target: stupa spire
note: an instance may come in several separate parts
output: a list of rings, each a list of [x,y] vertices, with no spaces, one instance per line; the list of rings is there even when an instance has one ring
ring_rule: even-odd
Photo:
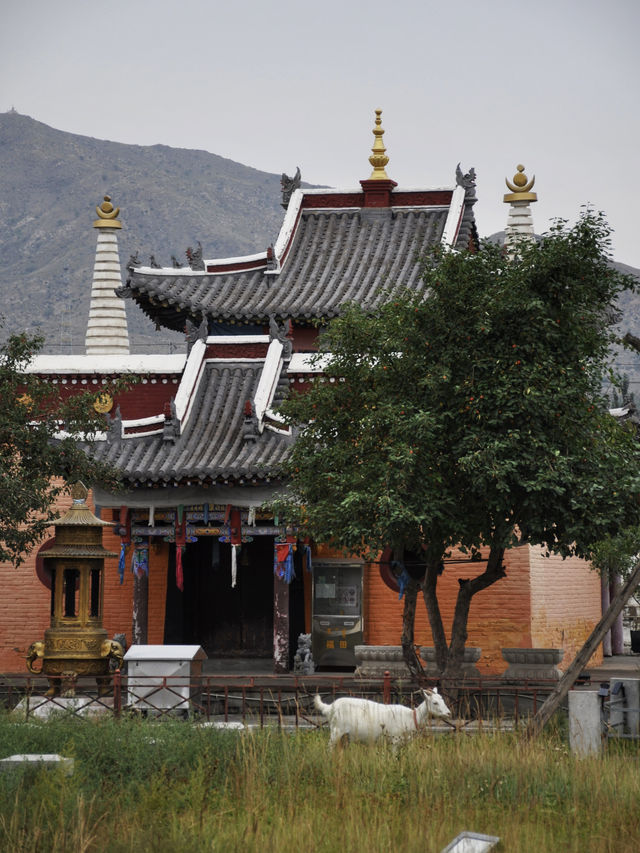
[[[106,354],[129,355],[129,342],[125,306],[123,300],[116,295],[115,290],[122,285],[117,237],[117,231],[122,227],[118,217],[120,209],[114,207],[109,196],[105,196],[103,201],[96,209],[97,217],[92,226],[98,230],[96,254],[93,275],[90,309],[85,342],[86,353],[91,355]]]
[[[369,161],[373,168],[371,175],[368,179],[359,181],[364,192],[363,211],[367,211],[372,208],[384,209],[388,212],[392,204],[392,197],[393,189],[397,186],[396,182],[390,179],[385,171],[385,167],[389,161],[382,138],[385,131],[381,125],[381,116],[382,110],[376,109],[375,126],[373,130],[374,138],[374,143]],[[369,212],[361,215],[369,216]]]
[[[524,240],[534,240],[534,232],[533,219],[530,204],[537,201],[537,194],[531,191],[535,183],[535,174],[530,180],[525,174],[523,165],[519,164],[512,181],[505,178],[506,185],[511,192],[504,195],[503,202],[510,204],[507,224],[505,232],[505,246],[510,253],[514,252],[518,243]]]
[[[385,168],[389,161],[383,141],[384,130],[381,124],[381,109],[375,109],[376,118],[373,133],[375,138],[371,156],[369,157],[369,161],[373,168],[369,180],[390,180],[386,172]]]

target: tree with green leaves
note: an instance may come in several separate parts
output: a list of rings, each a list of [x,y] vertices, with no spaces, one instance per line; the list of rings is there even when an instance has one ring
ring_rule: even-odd
[[[43,338],[14,333],[0,348],[0,505],[0,560],[11,562],[17,567],[24,561],[26,552],[40,540],[55,516],[55,501],[73,481],[83,480],[87,483],[102,482],[113,488],[117,487],[117,474],[113,469],[92,459],[87,452],[98,431],[105,429],[104,415],[98,414],[93,405],[99,393],[79,393],[63,400],[54,387],[35,374],[26,372],[26,367],[42,346]]]
[[[610,393],[610,401],[612,409],[622,407],[629,403],[635,404],[635,397],[634,393],[630,391],[630,378],[627,373],[623,373],[619,378],[619,386],[613,386]]]
[[[438,666],[445,677],[458,675],[467,637],[467,621],[473,597],[505,577],[504,550],[530,542],[557,554],[590,557],[593,543],[640,519],[640,507],[635,497],[640,485],[640,452],[632,434],[610,417],[602,389],[614,336],[611,307],[621,290],[635,287],[634,280],[619,273],[608,262],[609,229],[602,215],[586,209],[573,227],[559,221],[540,243],[523,242],[511,258],[498,247],[486,245],[475,255],[436,248],[424,264],[424,294],[392,298],[376,313],[351,304],[322,334],[318,359],[324,373],[306,393],[292,393],[281,411],[299,433],[288,463],[289,489],[279,508],[312,537],[371,559],[388,545],[407,570],[402,641],[407,663],[417,677],[421,671],[413,646],[413,618],[420,591],[429,617]],[[461,580],[448,643],[438,596],[438,581],[452,547],[459,546],[478,564],[472,578]]]

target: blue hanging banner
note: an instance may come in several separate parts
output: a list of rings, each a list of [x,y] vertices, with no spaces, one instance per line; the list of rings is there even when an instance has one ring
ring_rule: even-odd
[[[393,561],[390,565],[396,576],[399,587],[399,599],[400,601],[403,597],[407,586],[411,578],[403,562],[399,561]]]
[[[278,577],[282,579],[288,584],[296,577],[293,562],[293,544],[289,543],[275,543],[274,568],[274,574]]]
[[[118,568],[120,583],[122,585],[124,581],[125,563],[125,557],[126,547],[124,543],[121,543],[120,555],[119,559]]]

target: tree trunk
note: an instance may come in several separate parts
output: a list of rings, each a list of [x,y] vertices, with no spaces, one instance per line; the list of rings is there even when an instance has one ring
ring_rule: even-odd
[[[619,613],[612,625],[610,630],[611,642],[611,651],[613,655],[619,655],[624,654],[624,647],[623,624],[622,613]],[[619,591],[622,584],[621,575],[616,572],[611,575],[610,598],[614,600]]]
[[[608,573],[602,575],[601,580],[601,613],[606,613],[610,605],[610,586]],[[607,657],[611,656],[612,652],[611,633],[612,632],[608,631],[602,641],[603,647],[603,655]]]
[[[528,725],[526,732],[526,738],[532,738],[537,736],[558,708],[575,682],[578,676],[593,654],[633,593],[640,582],[640,560],[636,565],[633,572],[623,587],[617,592],[608,609],[570,665],[557,685]]]
[[[449,649],[446,666],[443,673],[443,679],[454,679],[460,677],[467,635],[468,618],[472,597],[505,576],[502,560],[504,555],[504,548],[492,547],[489,556],[485,570],[482,574],[472,579],[459,579],[459,590],[455,608]]]
[[[416,607],[419,584],[412,578],[406,586],[404,594],[403,623],[401,640],[404,660],[413,679],[419,684],[424,680],[425,676],[424,670],[415,650],[414,632]]]
[[[440,570],[440,561],[436,562],[429,561],[423,584],[423,596],[432,633],[438,670],[441,674],[446,667],[448,656],[448,647],[437,596],[437,581]]]

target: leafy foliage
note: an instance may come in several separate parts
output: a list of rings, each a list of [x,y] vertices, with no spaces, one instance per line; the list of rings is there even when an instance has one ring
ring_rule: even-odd
[[[608,536],[595,544],[591,555],[594,566],[606,577],[613,577],[618,574],[625,578],[630,574],[637,564],[640,553],[640,528],[633,526],[622,530],[614,536]]]
[[[636,283],[610,266],[607,256],[609,228],[601,215],[586,209],[573,228],[559,221],[540,244],[523,243],[514,259],[489,244],[475,255],[436,249],[424,264],[427,296],[395,298],[373,315],[352,304],[323,334],[320,354],[325,376],[314,381],[308,393],[291,395],[282,412],[300,431],[289,462],[291,485],[288,510],[314,537],[365,555],[387,545],[425,551],[427,567],[458,543],[475,555],[482,546],[490,546],[495,557],[483,586],[497,581],[503,549],[530,542],[560,554],[590,556],[593,543],[639,520],[640,453],[633,435],[610,417],[602,390],[612,343],[611,306],[619,292]]]
[[[104,416],[96,413],[92,405],[99,393],[80,393],[63,400],[52,385],[46,383],[38,376],[25,372],[26,366],[42,345],[42,338],[19,334],[10,336],[0,350],[0,515],[0,560],[12,562],[16,566],[23,562],[25,552],[41,538],[55,514],[52,507],[57,497],[67,489],[67,483],[82,480],[88,483],[103,482],[113,488],[117,487],[117,476],[112,469],[92,459],[85,451],[105,425]]]
[[[586,212],[572,230],[560,222],[540,245],[526,244],[512,263],[499,248],[488,245],[477,255],[436,251],[425,267],[429,297],[395,299],[373,316],[352,305],[327,330],[321,346],[325,377],[315,381],[308,394],[293,395],[282,407],[286,418],[301,429],[289,466],[295,503],[304,507],[305,526],[317,537],[361,552],[363,544],[375,549],[390,543],[438,543],[438,550],[459,543],[471,548],[499,543],[506,547],[529,540],[563,554],[590,554],[590,544],[618,527],[622,519],[638,515],[629,493],[637,490],[640,456],[632,435],[609,417],[602,388],[612,336],[605,313],[619,291],[632,283],[608,266],[602,245],[609,231],[599,215]]]

